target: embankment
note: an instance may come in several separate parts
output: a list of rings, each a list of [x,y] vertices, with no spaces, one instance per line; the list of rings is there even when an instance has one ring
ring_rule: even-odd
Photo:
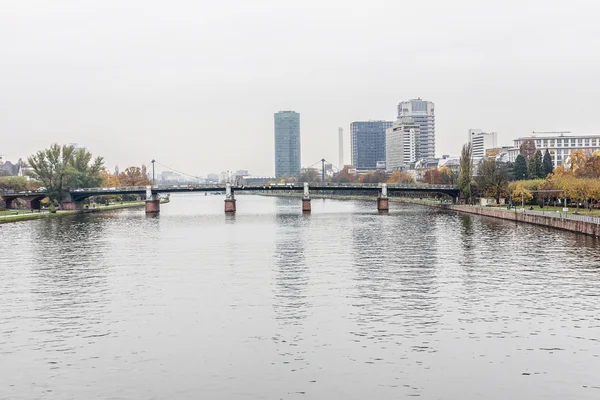
[[[55,213],[44,212],[42,213],[31,213],[27,211],[15,210],[19,214],[13,215],[0,216],[0,224],[4,223],[25,221],[39,219],[50,218],[54,218],[62,216],[69,215],[107,211],[119,209],[141,207],[145,207],[145,202],[141,201],[142,202],[131,202],[120,204],[115,204],[107,206],[99,206],[92,208],[77,210],[62,210]]]
[[[536,214],[519,211],[515,211],[501,210],[492,208],[463,205],[446,204],[405,198],[401,198],[401,201],[415,204],[419,204],[466,213],[480,215],[514,221],[521,222],[550,227],[590,235],[600,237],[600,224],[586,221],[571,219],[563,215],[553,216]]]

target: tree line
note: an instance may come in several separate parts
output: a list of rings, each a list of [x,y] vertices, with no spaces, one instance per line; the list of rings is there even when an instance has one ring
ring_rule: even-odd
[[[147,177],[143,168],[133,166],[126,169],[117,176],[105,169],[103,157],[93,157],[91,153],[85,149],[76,149],[70,145],[53,144],[46,149],[39,151],[27,159],[32,170],[31,177],[34,181],[29,181],[24,177],[5,177],[0,180],[0,189],[20,191],[25,190],[36,190],[42,187],[49,197],[47,203],[56,206],[61,206],[69,191],[80,188],[107,187],[140,186],[150,185],[151,181]]]
[[[466,203],[472,204],[475,197],[493,197],[499,205],[501,199],[511,200],[516,203],[535,201],[541,206],[553,201],[568,199],[579,207],[580,203],[587,208],[600,200],[600,153],[596,152],[589,154],[582,150],[573,151],[563,165],[553,168],[550,153],[546,150],[544,154],[531,143],[526,142],[520,147],[520,152],[514,163],[498,161],[494,158],[485,158],[474,167],[472,159],[472,150],[470,144],[465,144],[462,149],[460,160],[460,170],[457,182],[463,198]]]

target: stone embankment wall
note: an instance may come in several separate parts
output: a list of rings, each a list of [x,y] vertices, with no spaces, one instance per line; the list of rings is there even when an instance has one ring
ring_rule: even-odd
[[[491,208],[471,206],[444,204],[437,204],[441,208],[462,212],[516,221],[551,227],[600,237],[600,224],[583,221],[573,220],[565,218],[548,216],[503,210],[499,210]]]

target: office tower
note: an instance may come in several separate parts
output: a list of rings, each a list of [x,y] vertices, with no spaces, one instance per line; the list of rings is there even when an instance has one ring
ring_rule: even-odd
[[[293,111],[281,111],[274,114],[275,152],[275,172],[276,178],[287,177],[296,177],[300,175],[301,165],[300,119],[300,114]]]
[[[486,154],[487,149],[497,148],[497,136],[496,132],[484,132],[480,129],[469,129],[469,137],[471,145],[472,151],[472,159],[482,159]]]
[[[352,165],[358,170],[373,170],[377,168],[379,162],[380,164],[385,162],[385,154],[386,150],[385,141],[385,135],[386,129],[392,126],[392,121],[371,121],[359,121],[351,123],[351,141]]]
[[[391,128],[386,129],[386,168],[388,171],[401,170],[409,167],[410,164],[416,162],[416,140],[419,135],[420,129],[419,125],[415,123],[412,117],[404,117],[394,122]]]
[[[416,139],[416,159],[431,159],[435,158],[435,126],[434,103],[418,98],[399,103],[398,108],[398,119],[405,117],[412,117],[415,123],[419,124],[419,133]]]

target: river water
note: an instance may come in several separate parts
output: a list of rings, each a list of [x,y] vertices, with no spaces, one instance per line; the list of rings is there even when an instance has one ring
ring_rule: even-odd
[[[174,195],[158,217],[146,217],[142,209],[126,210],[0,225],[0,399],[401,399],[416,396],[425,399],[600,399],[600,245],[595,238],[546,228],[395,203],[387,215],[378,215],[374,201],[313,200],[313,214],[303,216],[299,199],[239,195],[236,216],[223,215],[223,196]]]

